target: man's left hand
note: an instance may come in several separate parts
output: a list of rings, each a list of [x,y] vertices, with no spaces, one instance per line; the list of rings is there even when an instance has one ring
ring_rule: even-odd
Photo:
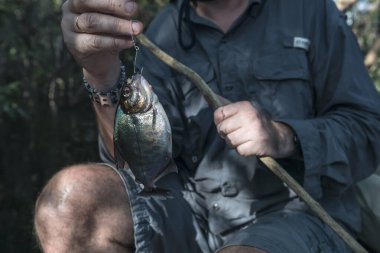
[[[228,144],[236,149],[239,154],[243,156],[269,156],[275,158],[283,158],[291,156],[296,152],[296,148],[294,142],[293,143],[294,134],[293,130],[287,125],[272,120],[259,109],[255,107],[248,101],[242,101],[223,106],[217,109],[214,114],[214,121],[217,127],[218,132],[221,137],[225,139]]]

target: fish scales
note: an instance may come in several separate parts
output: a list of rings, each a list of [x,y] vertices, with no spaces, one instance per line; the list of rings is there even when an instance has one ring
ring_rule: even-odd
[[[136,75],[132,81],[123,88],[121,100],[116,112],[115,121],[114,138],[115,150],[123,160],[127,162],[137,181],[148,188],[154,188],[154,179],[165,170],[171,161],[172,151],[171,128],[166,114],[156,95],[154,93],[145,79],[140,75]],[[128,99],[134,99],[137,101],[131,101]]]

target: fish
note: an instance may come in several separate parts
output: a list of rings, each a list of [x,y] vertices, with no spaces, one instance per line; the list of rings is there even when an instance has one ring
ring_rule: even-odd
[[[120,100],[116,111],[114,125],[114,142],[116,166],[119,169],[124,167],[124,161],[127,163],[136,181],[144,186],[143,191],[148,192],[159,191],[155,184],[155,180],[165,174],[173,170],[172,149],[172,136],[171,127],[166,113],[157,96],[148,82],[140,73],[137,73],[124,84],[121,91]]]

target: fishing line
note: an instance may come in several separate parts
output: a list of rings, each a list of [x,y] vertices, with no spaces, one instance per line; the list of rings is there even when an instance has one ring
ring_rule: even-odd
[[[136,67],[138,54],[140,49],[136,42],[135,37],[133,35],[134,31],[133,30],[133,22],[135,21],[131,20],[130,19],[131,29],[131,41],[132,39],[133,46],[135,50],[134,60],[133,67],[133,73],[135,76],[136,72]]]

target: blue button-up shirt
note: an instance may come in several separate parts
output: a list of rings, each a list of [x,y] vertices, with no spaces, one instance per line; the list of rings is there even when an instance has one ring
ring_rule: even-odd
[[[354,184],[372,173],[379,163],[380,155],[380,99],[362,63],[362,57],[355,38],[342,15],[331,0],[281,0],[269,1],[251,0],[248,10],[225,33],[210,21],[199,16],[191,9],[190,14],[191,26],[184,16],[179,18],[178,12],[181,1],[170,4],[156,17],[149,27],[147,34],[159,47],[200,74],[215,92],[231,101],[247,100],[259,106],[273,119],[289,125],[297,134],[303,159],[292,157],[278,160],[330,214],[354,231],[360,230],[360,213],[354,194]],[[220,138],[213,123],[213,112],[197,88],[188,80],[159,61],[146,50],[142,49],[139,66],[144,68],[143,74],[154,88],[169,117],[173,132],[174,157],[185,185],[191,192],[188,197],[195,211],[207,221],[210,232],[219,233],[248,222],[262,213],[281,208],[295,200],[293,193],[254,157],[241,157]],[[185,51],[178,42],[178,25],[182,25],[182,38],[185,43],[195,39],[195,46]],[[191,36],[192,28],[195,36]]]

